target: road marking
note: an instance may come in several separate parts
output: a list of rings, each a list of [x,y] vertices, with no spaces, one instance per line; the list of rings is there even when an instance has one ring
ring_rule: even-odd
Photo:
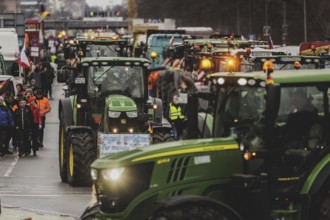
[[[16,156],[13,161],[12,161],[5,174],[4,173],[4,177],[9,177],[15,166],[16,165],[19,158],[20,157]]]

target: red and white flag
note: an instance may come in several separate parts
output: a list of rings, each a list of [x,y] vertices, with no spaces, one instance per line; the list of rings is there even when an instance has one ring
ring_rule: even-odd
[[[173,35],[169,41],[169,45],[171,48],[174,44],[174,37]]]
[[[269,45],[269,49],[273,49],[273,42],[271,36],[269,36],[268,41]]]
[[[24,44],[22,45],[24,45],[21,51],[20,55],[18,59],[18,62],[19,66],[23,67],[24,68],[28,68],[29,70],[30,66],[30,65],[28,57],[26,56],[25,49],[26,51],[25,45],[25,41],[24,39]]]

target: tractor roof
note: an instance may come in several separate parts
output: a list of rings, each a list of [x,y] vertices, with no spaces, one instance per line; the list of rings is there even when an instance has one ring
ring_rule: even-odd
[[[91,44],[96,45],[126,45],[128,43],[127,39],[121,39],[103,38],[96,38],[94,39],[87,39],[79,40],[79,44],[82,45],[87,45]]]
[[[305,84],[314,83],[319,83],[321,84],[326,83],[330,83],[330,69],[315,69],[313,70],[288,70],[276,71],[271,74],[272,79],[276,83],[282,84],[307,83]],[[224,73],[226,72],[209,74],[208,77],[211,80],[221,78],[235,78],[237,79],[242,78],[249,79],[253,79],[257,81],[266,81],[266,74],[262,71],[256,71],[258,72],[245,73],[247,72],[229,73]]]
[[[85,57],[87,58],[82,58],[81,62],[82,66],[88,66],[107,65],[115,65],[132,66],[130,65],[139,66],[143,66],[147,67],[150,66],[151,62],[148,60],[144,58],[128,57]]]

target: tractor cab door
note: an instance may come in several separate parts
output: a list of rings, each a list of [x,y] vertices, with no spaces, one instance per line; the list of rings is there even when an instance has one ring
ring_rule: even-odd
[[[281,95],[279,109],[275,121],[275,127],[272,139],[273,139],[272,150],[274,154],[272,172],[274,175],[274,187],[275,191],[283,192],[284,191],[299,192],[304,182],[314,167],[322,158],[326,149],[329,144],[329,134],[327,134],[329,119],[329,111],[328,102],[329,104],[328,88],[320,87],[313,85],[306,85],[308,86],[284,87],[281,88]]]

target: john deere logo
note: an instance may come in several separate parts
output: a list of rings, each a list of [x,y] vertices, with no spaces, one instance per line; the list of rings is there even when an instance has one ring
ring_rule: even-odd
[[[124,124],[122,125],[126,124],[126,119],[121,119],[121,124]]]

